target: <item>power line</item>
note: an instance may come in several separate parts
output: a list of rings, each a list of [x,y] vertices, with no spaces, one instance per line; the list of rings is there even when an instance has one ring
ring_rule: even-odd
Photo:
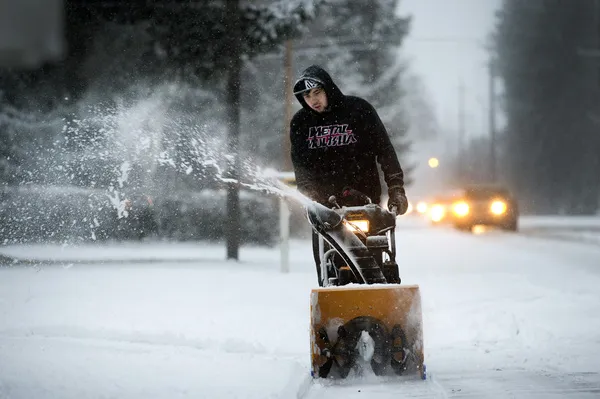
[[[403,40],[409,41],[432,42],[440,42],[462,44],[476,44],[483,45],[485,44],[481,39],[464,37],[414,37],[408,36]]]
[[[313,54],[316,50],[320,54],[325,54],[339,52],[343,50],[361,52],[367,52],[388,49],[395,46],[401,46],[398,43],[389,41],[367,42],[346,41],[344,42],[299,46],[294,48],[294,55],[304,55]],[[284,49],[279,49],[275,52],[264,53],[258,56],[252,57],[263,59],[282,58],[284,55]],[[382,46],[386,46],[383,49]]]

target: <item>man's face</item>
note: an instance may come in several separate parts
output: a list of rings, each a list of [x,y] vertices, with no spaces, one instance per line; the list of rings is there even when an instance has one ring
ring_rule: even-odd
[[[326,94],[324,89],[320,87],[315,88],[303,93],[303,97],[305,101],[309,106],[312,109],[319,113],[324,112],[328,105],[328,102]]]

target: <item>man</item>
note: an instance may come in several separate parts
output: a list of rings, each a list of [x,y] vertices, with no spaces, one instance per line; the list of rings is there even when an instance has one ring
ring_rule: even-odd
[[[344,95],[326,71],[317,65],[313,65],[304,70],[294,86],[294,94],[303,107],[292,118],[290,126],[291,156],[298,190],[311,199],[329,207],[328,199],[331,195],[335,195],[340,205],[348,205],[343,194],[347,187],[360,191],[369,197],[373,203],[380,203],[382,191],[377,163],[381,166],[383,176],[388,188],[388,209],[396,209],[397,214],[404,215],[408,206],[404,185],[404,174],[386,130],[376,111],[370,103],[359,97]],[[318,251],[315,250],[315,259],[319,273]],[[318,237],[313,234],[313,247],[318,241]]]
[[[404,185],[404,174],[386,130],[377,113],[370,103],[359,97],[344,95],[333,81],[329,74],[319,66],[313,65],[305,70],[294,86],[294,93],[303,108],[294,115],[290,123],[291,156],[298,189],[309,198],[328,206],[329,196],[334,195],[340,200],[345,187],[350,187],[367,195],[375,204],[380,202],[382,192],[377,164],[381,166],[388,189],[388,208],[397,207],[397,214],[404,215],[408,206]]]

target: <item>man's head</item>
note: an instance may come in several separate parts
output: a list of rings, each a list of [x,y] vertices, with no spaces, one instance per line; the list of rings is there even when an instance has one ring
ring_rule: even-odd
[[[301,95],[308,106],[313,110],[320,113],[325,111],[328,106],[328,100],[324,86],[320,81],[310,78],[300,78],[294,86],[294,95]]]
[[[345,97],[338,87],[334,82],[328,72],[318,65],[311,65],[303,71],[293,87],[293,93],[303,108],[312,112],[321,113],[331,111],[342,105]]]

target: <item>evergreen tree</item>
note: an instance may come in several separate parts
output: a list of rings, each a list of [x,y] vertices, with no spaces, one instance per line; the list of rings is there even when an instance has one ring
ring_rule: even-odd
[[[193,2],[185,0],[157,1],[99,1],[65,0],[65,24],[68,53],[65,59],[55,64],[47,64],[35,70],[16,70],[0,69],[0,83],[3,89],[2,103],[23,113],[42,115],[53,113],[58,108],[71,107],[70,112],[77,112],[76,103],[94,89],[97,101],[102,101],[104,107],[115,108],[110,102],[115,95],[130,96],[132,86],[141,81],[155,86],[165,82],[179,81],[213,90],[224,104],[225,94],[225,79],[231,63],[231,54],[227,52],[230,34],[224,0]],[[307,21],[314,17],[319,0],[279,0],[257,5],[253,2],[240,2],[241,29],[239,53],[234,56],[247,59],[263,52],[272,50],[287,38],[299,35]],[[24,135],[16,133],[10,136],[11,145],[4,148],[6,159],[15,160],[21,156],[33,158],[40,152],[25,153]],[[215,114],[225,114],[216,109]],[[15,118],[2,121],[8,123]],[[98,134],[90,130],[89,135]],[[47,138],[55,139],[51,133]],[[22,154],[16,153],[18,147]]]
[[[508,122],[504,136],[508,158],[503,161],[509,166],[507,178],[524,201],[524,209],[547,213],[564,212],[588,213],[595,212],[598,201],[598,180],[595,176],[597,168],[597,139],[593,139],[593,128],[589,115],[594,90],[594,82],[585,59],[579,55],[580,45],[585,43],[589,34],[589,2],[578,0],[567,2],[552,0],[523,1],[515,0],[505,0],[499,13],[495,39],[499,75],[504,79],[505,94],[504,103]]]

